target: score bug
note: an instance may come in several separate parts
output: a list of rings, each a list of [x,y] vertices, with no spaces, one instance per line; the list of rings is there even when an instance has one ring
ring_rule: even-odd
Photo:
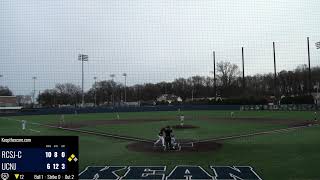
[[[78,161],[79,149],[78,151],[79,144],[79,140],[77,136],[5,136],[4,139],[10,139],[10,142],[0,142],[0,163],[3,169],[0,169],[0,173],[8,173],[12,178],[16,177],[14,176],[18,171],[26,179],[46,179],[56,179],[60,177],[74,177],[74,179],[78,179],[79,166]],[[27,142],[17,141],[15,139],[25,139],[27,138],[31,140]]]

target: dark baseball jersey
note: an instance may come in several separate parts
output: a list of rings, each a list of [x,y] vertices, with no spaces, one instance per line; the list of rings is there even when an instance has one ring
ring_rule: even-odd
[[[163,136],[164,130],[166,129],[162,128],[159,133],[159,136]]]
[[[165,133],[165,137],[170,137],[171,138],[172,129],[170,128],[165,128],[164,133]]]

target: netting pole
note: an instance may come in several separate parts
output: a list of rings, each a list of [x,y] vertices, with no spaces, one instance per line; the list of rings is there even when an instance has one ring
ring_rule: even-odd
[[[245,90],[245,77],[244,62],[244,47],[242,47],[242,74],[243,78],[242,76],[243,83],[242,81],[243,85],[243,90]]]
[[[216,62],[215,55],[215,51],[213,51],[213,65],[214,69],[213,73],[214,75],[214,93],[215,101],[217,99],[216,84]]]
[[[311,95],[311,83],[312,85],[311,78],[311,72],[310,57],[310,48],[309,37],[307,37],[307,41],[308,55],[308,72],[309,70],[308,75],[308,83],[309,81],[308,85],[309,95]]]
[[[276,57],[275,46],[275,42],[273,42],[273,51],[274,65],[274,95],[276,99],[277,97],[277,92],[276,88],[277,90],[277,85],[276,80],[277,76],[276,72],[277,74],[276,69]]]
[[[36,100],[35,99],[36,94],[36,90],[35,86],[37,85],[35,85],[37,77],[33,76],[35,77],[32,77],[33,81],[33,107],[34,107]]]

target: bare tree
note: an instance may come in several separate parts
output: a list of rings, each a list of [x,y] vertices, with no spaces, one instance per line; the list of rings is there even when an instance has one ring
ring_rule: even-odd
[[[0,86],[0,96],[12,96],[13,94],[11,90],[7,87]]]
[[[62,104],[69,104],[75,105],[79,103],[80,102],[81,94],[81,88],[78,86],[71,83],[66,83],[64,84],[57,84],[55,89],[56,89],[59,99],[59,103]]]
[[[222,88],[226,88],[230,87],[236,80],[238,75],[239,77],[240,73],[239,68],[236,64],[231,64],[230,62],[226,62],[220,61],[222,62],[218,62],[217,65],[218,79],[220,80]]]
[[[32,102],[32,97],[28,95],[17,95],[16,98],[17,98],[17,102],[19,106],[23,106],[30,105]]]

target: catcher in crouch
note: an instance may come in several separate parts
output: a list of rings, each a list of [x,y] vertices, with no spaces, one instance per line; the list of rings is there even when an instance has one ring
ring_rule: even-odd
[[[171,135],[171,141],[172,149],[175,150],[181,150],[181,146],[180,145],[176,140],[175,136],[173,135]]]

